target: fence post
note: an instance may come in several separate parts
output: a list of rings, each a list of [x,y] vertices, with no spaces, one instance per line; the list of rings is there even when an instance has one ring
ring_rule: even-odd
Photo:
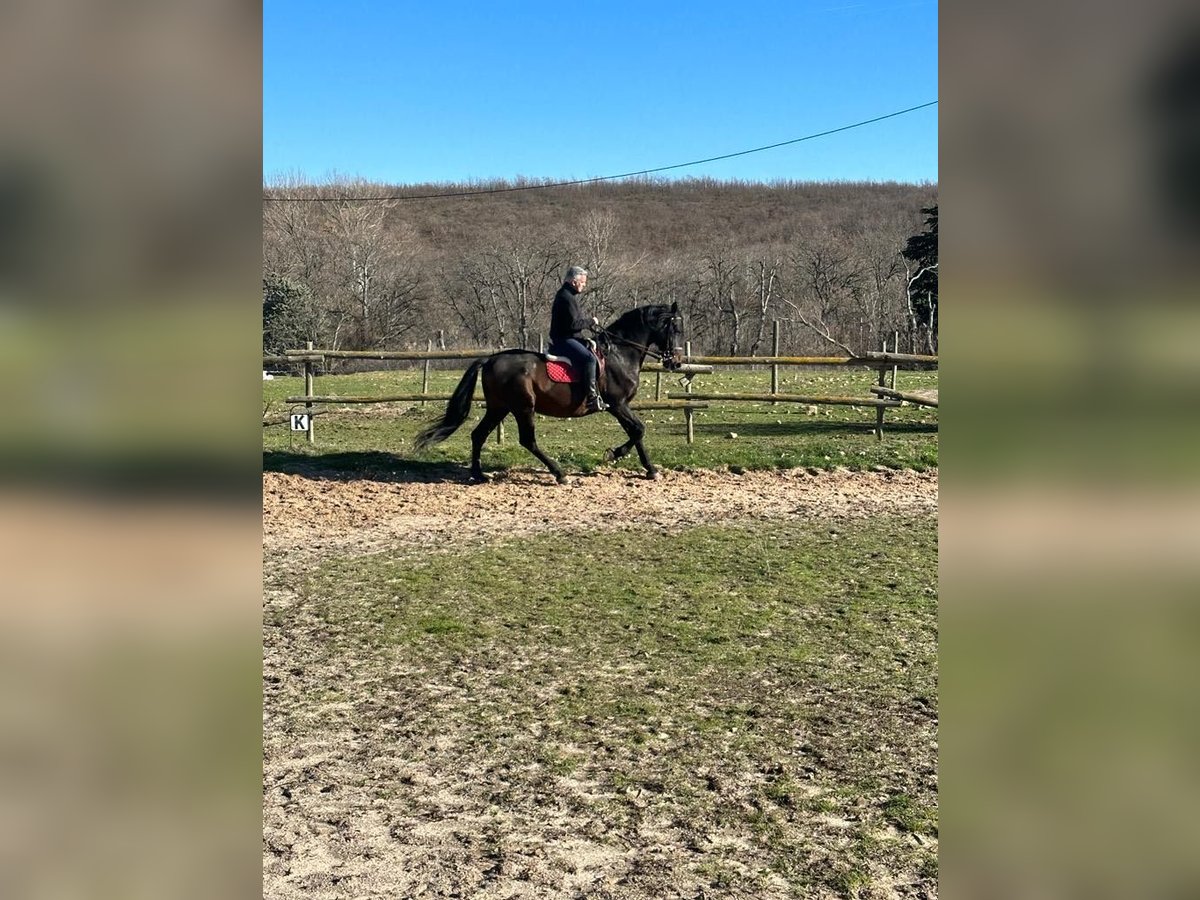
[[[884,409],[883,405],[876,405],[876,417],[875,436],[881,442],[883,433]],[[878,384],[882,387],[887,387],[887,367],[883,364],[879,370]],[[883,341],[883,351],[886,355],[887,349],[887,343],[886,338]]]
[[[498,445],[503,444],[504,438],[504,422],[502,419],[496,430],[496,442]]]
[[[777,318],[773,323],[772,352],[772,356],[777,357],[780,355],[780,323]],[[778,387],[779,367],[777,363],[773,363],[771,371],[771,393],[774,394],[778,393]],[[777,401],[772,401],[773,406]]]
[[[539,349],[539,353],[545,353],[544,333],[539,333],[539,340],[538,345]]]
[[[655,401],[661,400],[662,372],[656,373]]]
[[[313,378],[312,363],[310,359],[306,359],[304,364],[305,368],[305,396],[311,398],[314,394],[314,383]],[[308,417],[307,440],[310,444],[315,443],[314,418],[312,414],[313,406],[311,402],[306,402],[305,407]],[[309,352],[313,350],[313,341],[310,340],[306,342],[306,348]]]
[[[438,341],[440,350],[445,351],[446,349],[444,331],[445,330],[439,329],[438,334]]]
[[[896,383],[898,372],[898,365],[893,365],[892,372],[891,386],[893,390],[897,389]],[[893,353],[899,353],[899,332],[894,330],[893,347]]]
[[[430,360],[427,358],[424,363],[422,387],[421,394],[427,394],[429,381],[430,367]],[[427,352],[432,353],[433,345],[432,337],[428,342]],[[420,405],[424,407],[426,402],[423,398]]]
[[[690,405],[685,410],[686,434],[686,441],[690,446],[694,441],[694,412]],[[694,376],[688,375],[685,382],[685,393],[692,393],[692,381]],[[690,341],[685,343],[685,358],[690,359],[692,354]]]

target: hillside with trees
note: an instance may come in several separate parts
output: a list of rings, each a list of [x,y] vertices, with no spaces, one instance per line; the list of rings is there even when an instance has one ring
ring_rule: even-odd
[[[263,340],[267,352],[304,345],[344,349],[423,347],[440,333],[448,347],[535,347],[548,326],[549,304],[568,266],[578,262],[591,271],[585,305],[604,321],[637,304],[678,301],[695,354],[769,355],[772,320],[784,321],[782,353],[827,355],[876,349],[898,330],[902,349],[926,352],[937,347],[937,186],[891,183],[743,182],[645,179],[513,191],[538,181],[394,186],[346,180],[315,185],[283,180],[266,186],[264,207]],[[497,191],[468,197],[419,198],[463,191]],[[398,199],[309,202],[315,198],[382,197]]]

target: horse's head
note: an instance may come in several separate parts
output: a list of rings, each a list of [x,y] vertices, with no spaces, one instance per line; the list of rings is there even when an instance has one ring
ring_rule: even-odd
[[[660,305],[647,308],[646,324],[650,327],[649,343],[657,346],[660,352],[661,363],[666,370],[677,370],[682,366],[683,350],[680,341],[683,331],[683,321],[676,302],[670,306]]]

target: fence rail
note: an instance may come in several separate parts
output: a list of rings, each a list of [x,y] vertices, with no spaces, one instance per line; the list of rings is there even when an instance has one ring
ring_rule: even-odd
[[[668,399],[680,399],[687,397],[698,400],[711,401],[730,401],[785,402],[821,405],[835,405],[881,407],[890,408],[902,405],[900,400],[863,397],[799,395],[778,393],[770,394],[740,393],[696,393],[667,392]]]
[[[902,406],[901,400],[936,406],[936,394],[930,403],[927,393],[920,397],[895,390],[896,371],[938,369],[938,356],[888,352],[886,340],[882,352],[866,352],[858,356],[778,356],[778,327],[772,341],[773,356],[747,357],[692,355],[689,342],[680,368],[668,369],[656,361],[644,364],[641,371],[657,373],[654,400],[630,404],[634,410],[680,409],[685,412],[688,444],[693,442],[693,411],[707,408],[710,402],[778,402],[865,407],[876,409],[875,435],[882,439],[884,409]],[[342,405],[410,402],[446,402],[452,395],[428,393],[429,361],[476,360],[499,352],[491,349],[461,350],[432,350],[432,340],[427,350],[329,350],[310,347],[285,350],[283,355],[263,355],[263,365],[303,365],[305,395],[285,398],[287,404],[298,405],[315,414],[314,405]],[[425,363],[422,391],[371,397],[317,395],[313,389],[314,365],[330,359],[415,361]],[[882,396],[858,397],[787,394],[779,392],[779,366],[862,367],[879,370],[879,383],[871,391]],[[692,380],[696,375],[713,373],[715,366],[769,366],[771,370],[771,393],[746,393],[694,392]],[[681,375],[685,380],[685,392],[668,391],[662,399],[662,375]],[[314,441],[312,417],[309,418],[308,441]],[[886,387],[888,368],[893,372],[891,388]],[[264,421],[264,426],[284,423],[283,419]],[[473,402],[484,403],[483,396],[475,396]],[[502,427],[497,436],[502,441]]]
[[[877,352],[869,352],[861,356],[851,357],[792,357],[780,356],[758,357],[698,356],[689,356],[685,358],[686,362],[726,366],[784,365],[793,366],[855,366],[872,368],[891,367],[906,369],[919,369],[936,368],[938,364],[938,357],[913,354],[904,354]]]
[[[938,408],[938,392],[934,390],[915,390],[907,393],[883,386],[873,386],[868,389],[873,393],[883,397],[906,401],[918,405]]]
[[[402,360],[424,361],[429,360],[452,360],[473,359],[490,356],[499,351],[495,350],[434,350],[412,351],[383,351],[373,350],[359,351],[318,349],[310,351],[306,350],[285,350],[285,359],[302,358],[308,356],[315,356],[335,359]]]
[[[410,393],[382,396],[334,396],[306,395],[287,397],[284,402],[289,405],[304,404],[376,404],[402,402],[433,401],[445,402],[451,399],[452,394]],[[708,403],[692,403],[672,397],[669,393],[667,401],[658,401],[634,402],[629,405],[634,409],[671,409],[706,408]],[[483,395],[474,395],[471,402],[480,403],[485,402]],[[892,405],[900,405],[897,401]]]
[[[707,367],[710,372],[713,365],[732,366],[782,365],[795,366],[854,366],[876,368],[883,366],[920,369],[938,368],[938,356],[877,352],[869,352],[860,356],[820,357],[761,356],[757,357],[727,356],[688,356],[683,359],[685,365]],[[337,359],[419,361],[458,360],[470,360],[494,355],[498,350],[352,351],[345,350],[298,349],[285,351],[283,356],[263,356],[264,364],[287,364],[306,361],[320,361],[324,358]],[[642,369],[651,371],[662,370],[661,363],[647,363]]]
[[[276,355],[263,355],[263,367],[271,365],[292,365],[302,363],[307,361],[312,362],[320,362],[324,360],[324,356],[319,354],[308,354],[306,350],[302,352],[284,356]]]

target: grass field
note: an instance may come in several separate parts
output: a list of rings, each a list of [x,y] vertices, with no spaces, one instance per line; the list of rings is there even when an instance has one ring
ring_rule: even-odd
[[[279,897],[287,886],[342,895],[519,896],[672,897],[834,897],[937,896],[937,540],[935,520],[882,517],[857,521],[774,521],[664,533],[639,527],[581,538],[570,566],[563,565],[561,534],[432,554],[397,551],[327,559],[297,582],[293,569],[268,578],[268,593],[291,598],[266,607],[267,880]],[[345,858],[333,874],[303,874],[304,838],[292,821],[321,823]],[[402,843],[404,865],[380,865]]]
[[[876,416],[872,407],[809,406],[792,403],[715,403],[695,414],[695,443],[687,445],[683,410],[640,412],[647,425],[646,446],[656,464],[667,469],[742,467],[749,469],[801,467],[867,469],[877,466],[922,470],[938,466],[938,410],[908,406],[886,410],[884,441],[877,441],[872,432]],[[444,409],[444,402],[429,402],[425,407],[410,403],[343,407],[316,419],[317,442],[311,449],[302,436],[279,426],[263,429],[267,468],[297,454],[340,466],[373,459],[372,454],[395,454],[388,464],[466,462],[469,457],[469,434],[478,412],[449,440],[416,458],[411,449],[415,433]],[[603,465],[603,450],[625,441],[624,433],[609,415],[570,420],[538,419],[538,441],[569,472],[590,472]],[[780,372],[781,393],[867,397],[875,374],[865,369],[784,368]],[[337,396],[368,396],[421,391],[421,369],[417,368],[347,375],[317,376],[316,393]],[[695,391],[767,393],[771,375],[766,367],[755,371],[729,368],[695,378]],[[539,464],[517,444],[515,426],[509,418],[503,445],[492,439],[483,453],[484,470]],[[301,377],[278,377],[263,384],[263,402],[272,416],[290,411],[283,400],[304,393]],[[901,388],[937,387],[937,372],[900,372]],[[430,393],[450,393],[462,371],[431,372]],[[644,374],[637,400],[654,400],[655,374]],[[663,392],[682,390],[677,376],[663,376]],[[635,453],[615,464],[619,468],[641,468]]]

